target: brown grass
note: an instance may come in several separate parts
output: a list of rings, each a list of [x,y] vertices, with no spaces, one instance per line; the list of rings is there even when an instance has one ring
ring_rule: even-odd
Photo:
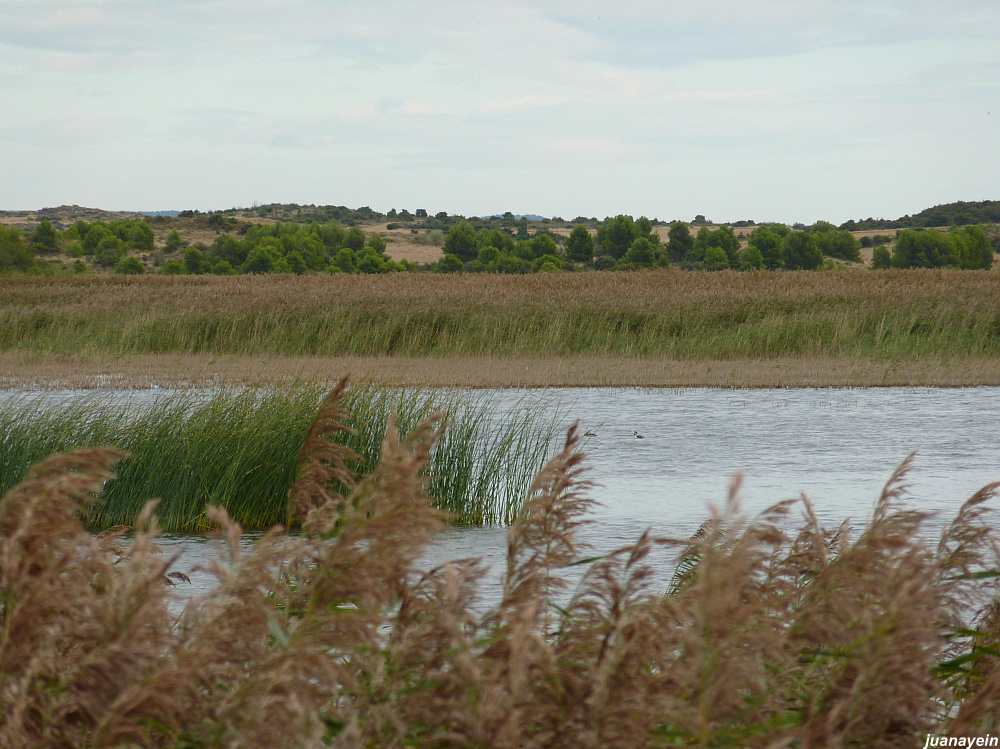
[[[1000,385],[1000,368],[993,359],[967,359],[884,361],[826,357],[718,360],[676,360],[605,356],[527,357],[465,357],[348,356],[340,357],[250,356],[195,354],[108,355],[104,354],[58,355],[0,352],[0,388],[101,388],[124,389],[196,385],[205,386],[240,384],[263,386],[306,381],[332,383],[349,371],[359,381],[395,386],[494,388],[523,387],[670,387],[772,388],[783,387],[967,387]]]
[[[389,429],[380,467],[358,480],[342,474],[348,455],[322,439],[340,417],[335,396],[324,407],[304,455],[298,505],[306,531],[293,538],[275,528],[241,557],[238,527],[220,511],[214,513],[230,562],[211,566],[219,584],[174,617],[165,580],[173,562],[155,552],[155,525],[124,544],[117,535],[96,538],[82,529],[78,515],[100,489],[120,453],[103,448],[48,459],[0,502],[0,746],[299,747],[640,747],[904,747],[923,746],[927,733],[972,737],[992,733],[1000,708],[1000,675],[994,577],[998,552],[986,506],[998,487],[990,484],[966,502],[936,542],[926,536],[927,515],[904,504],[906,461],[887,486],[867,528],[825,530],[804,498],[799,528],[789,521],[795,502],[781,502],[751,521],[740,514],[737,482],[693,539],[642,539],[590,563],[580,584],[571,592],[562,572],[586,552],[574,538],[592,503],[574,428],[563,449],[536,478],[522,514],[508,532],[508,559],[501,600],[480,615],[473,606],[483,570],[478,560],[459,560],[425,572],[416,563],[443,521],[424,499],[420,470],[440,429],[432,418],[403,443]],[[660,591],[647,556],[657,543],[676,547],[684,559],[669,592]],[[329,478],[348,479],[341,494],[328,491]]]

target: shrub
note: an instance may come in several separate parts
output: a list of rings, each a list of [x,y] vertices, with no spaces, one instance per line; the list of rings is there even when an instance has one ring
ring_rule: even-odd
[[[186,273],[186,268],[178,259],[171,259],[162,266],[159,272],[163,275],[181,275]]]
[[[120,261],[115,267],[115,273],[131,275],[134,274],[143,274],[145,271],[145,267],[139,259],[133,256],[127,256]]]

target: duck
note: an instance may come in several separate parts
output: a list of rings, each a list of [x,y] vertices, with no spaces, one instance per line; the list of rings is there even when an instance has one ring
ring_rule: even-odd
[[[636,431],[634,431],[634,438],[639,439],[644,439],[644,436],[640,434]]]
[[[596,433],[591,430],[587,430],[584,435],[586,437],[596,437],[597,435]]]

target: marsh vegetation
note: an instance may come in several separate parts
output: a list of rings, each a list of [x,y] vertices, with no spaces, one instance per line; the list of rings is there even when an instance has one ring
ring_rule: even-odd
[[[92,535],[81,525],[122,454],[113,448],[89,449],[46,460],[0,501],[0,678],[3,684],[2,745],[215,747],[270,746],[628,746],[771,747],[775,745],[921,747],[928,733],[975,737],[993,732],[1000,713],[1000,627],[994,593],[998,562],[988,505],[997,485],[976,492],[932,540],[924,514],[905,505],[905,462],[876,501],[871,523],[861,528],[823,528],[808,502],[783,501],[751,519],[741,515],[736,482],[728,499],[689,540],[640,537],[631,545],[587,562],[581,583],[569,589],[563,573],[589,554],[576,537],[593,502],[575,430],[534,481],[511,528],[501,598],[483,614],[472,607],[483,572],[477,560],[460,560],[422,571],[416,561],[446,520],[424,497],[424,470],[441,426],[432,416],[401,440],[388,428],[378,465],[364,478],[350,470],[354,457],[328,438],[346,418],[335,393],[308,432],[291,496],[302,533],[269,532],[246,555],[240,554],[240,527],[221,509],[210,513],[231,558],[212,570],[219,584],[175,615],[169,606],[171,561],[156,552],[154,510],[145,507],[134,538]],[[680,560],[669,586],[659,587],[647,561],[653,547],[674,548]]]
[[[119,463],[115,479],[105,487],[104,498],[84,519],[88,527],[100,529],[133,524],[148,499],[158,498],[157,519],[161,528],[172,531],[205,529],[210,505],[223,509],[244,528],[263,529],[288,521],[288,492],[296,477],[296,460],[324,391],[318,384],[262,389],[187,390],[137,397],[115,392],[83,394],[58,402],[40,393],[18,394],[0,404],[0,493],[21,481],[31,465],[55,453],[114,444],[130,455]],[[436,392],[368,387],[355,389],[345,398],[352,415],[337,437],[358,459],[351,467],[365,476],[377,463],[390,414],[404,436],[429,414],[440,411],[448,420],[449,428],[430,455],[428,493],[435,505],[446,511],[455,522],[479,525],[508,524],[517,512],[526,487],[547,456],[559,415],[525,403],[500,410],[498,402],[475,392]]]

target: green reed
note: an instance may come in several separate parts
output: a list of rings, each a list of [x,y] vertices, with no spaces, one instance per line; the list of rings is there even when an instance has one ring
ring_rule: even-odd
[[[317,385],[306,385],[276,389],[233,389],[168,392],[151,398],[121,393],[82,394],[61,400],[42,394],[20,394],[0,405],[0,494],[22,481],[28,467],[49,455],[80,447],[114,445],[129,452],[87,520],[96,529],[132,524],[148,498],[159,498],[158,517],[164,530],[198,530],[206,526],[205,511],[210,504],[220,506],[246,528],[265,528],[286,520],[288,491],[296,476],[296,458],[325,391]],[[377,465],[389,416],[395,413],[400,432],[406,435],[421,419],[438,410],[447,414],[448,431],[435,450],[429,470],[429,495],[459,523],[485,525],[511,522],[531,477],[545,461],[559,417],[540,408],[520,404],[506,411],[487,394],[467,391],[441,392],[360,387],[352,390],[347,401],[352,414],[347,424],[358,432],[342,438],[358,456],[358,470],[363,475]]]

